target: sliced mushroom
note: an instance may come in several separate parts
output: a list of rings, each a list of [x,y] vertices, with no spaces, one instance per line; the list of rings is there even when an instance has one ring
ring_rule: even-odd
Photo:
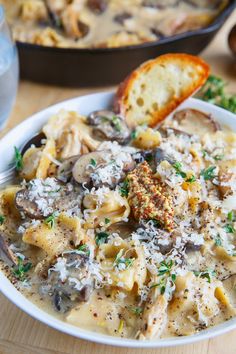
[[[122,117],[115,114],[114,112],[105,110],[97,111],[91,113],[88,117],[88,124],[95,126],[94,130],[94,135],[99,138],[103,140],[114,140],[122,144],[127,143],[130,137],[130,131],[127,126],[125,121]]]
[[[46,218],[52,214],[52,209],[55,213],[55,211],[62,212],[76,208],[79,208],[80,206],[79,190],[71,190],[70,186],[68,185],[59,184],[60,188],[56,196],[49,194],[48,197],[52,201],[49,208],[46,209],[39,206],[37,202],[38,197],[36,196],[32,198],[30,194],[30,189],[23,189],[17,192],[15,199],[15,204],[18,210],[23,213],[30,218],[38,220]]]
[[[128,19],[132,18],[132,15],[128,12],[125,12],[118,14],[113,18],[115,22],[120,23],[118,24],[124,25],[124,22]]]
[[[17,209],[21,212],[22,212],[30,218],[35,219],[43,219],[44,217],[43,211],[39,209],[39,208],[37,204],[34,200],[30,200],[29,193],[30,192],[26,189],[22,189],[16,193],[15,202]]]
[[[87,0],[87,5],[90,10],[96,14],[101,14],[106,11],[107,5],[107,1],[105,0]]]
[[[226,169],[227,170],[223,170],[220,168],[218,177],[219,183],[218,188],[221,198],[223,199],[232,194],[233,192],[233,187],[234,183],[236,180],[236,174]]]
[[[74,39],[78,39],[84,37],[88,34],[89,30],[89,26],[79,18],[79,14],[77,8],[75,5],[76,4],[72,4],[67,6],[65,10],[63,12],[61,17],[62,21],[62,24],[65,31],[68,36]]]
[[[17,258],[14,254],[9,247],[8,243],[6,239],[6,236],[2,233],[0,233],[0,259],[2,260],[11,267],[17,264]]]
[[[90,179],[91,169],[88,167],[90,166],[95,168],[97,164],[98,165],[102,163],[106,163],[106,161],[104,158],[104,154],[112,154],[108,151],[97,151],[82,155],[81,155],[77,161],[74,165],[72,171],[73,176],[76,182],[80,183],[81,184],[90,182],[91,178]]]
[[[193,7],[213,9],[218,7],[220,5],[221,1],[219,0],[185,0],[185,2],[189,4],[195,6]]]
[[[142,6],[147,7],[158,8],[163,9],[169,7],[176,7],[178,5],[179,1],[180,0],[165,0],[167,1],[159,0],[145,0],[142,2]]]
[[[200,136],[202,136],[207,133],[213,133],[219,130],[220,130],[220,126],[210,115],[195,109],[183,109],[183,110],[176,112],[173,117],[173,120],[175,120],[178,122],[180,130],[185,132],[189,134],[196,134]]]
[[[200,250],[202,246],[201,245],[197,245],[193,243],[195,242],[188,241],[185,245],[186,253],[191,252],[200,251]]]
[[[57,171],[57,178],[63,182],[68,182],[72,176],[72,170],[77,160],[79,159],[80,155],[76,155],[69,158],[65,159],[59,167]]]
[[[143,160],[147,161],[150,165],[152,167],[155,169],[157,165],[158,165],[163,161],[167,161],[171,164],[173,164],[175,161],[169,155],[165,153],[163,149],[159,148],[156,148],[152,150],[143,150],[139,152],[141,157],[134,160],[138,163],[143,162]]]
[[[50,267],[48,279],[43,283],[43,288],[47,288],[47,293],[52,297],[52,301],[55,308],[58,312],[66,313],[73,305],[75,303],[88,301],[92,291],[92,281],[88,281],[88,284],[82,285],[85,279],[88,278],[89,274],[87,269],[89,258],[85,253],[79,252],[75,250],[62,255],[66,261],[66,265],[67,277],[63,281],[60,277],[60,273],[53,270],[54,269]],[[82,286],[74,286],[79,284]]]
[[[125,222],[123,221],[115,223],[108,227],[107,231],[110,233],[118,233],[122,239],[125,239],[129,237],[131,233],[137,229],[139,225],[134,221],[136,220],[129,220],[129,222]]]

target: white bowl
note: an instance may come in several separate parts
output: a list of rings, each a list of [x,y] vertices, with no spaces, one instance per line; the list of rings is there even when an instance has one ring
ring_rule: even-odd
[[[194,335],[189,336],[149,341],[140,341],[129,339],[123,339],[100,334],[79,328],[61,321],[48,314],[26,299],[10,282],[2,272],[0,272],[0,291],[12,302],[31,316],[53,328],[76,337],[104,344],[126,347],[150,348],[157,347],[164,347],[188,344],[213,337],[227,332],[236,328],[236,318]],[[13,157],[13,146],[20,146],[37,132],[41,129],[51,115],[57,113],[60,109],[73,110],[77,111],[82,114],[86,115],[95,110],[102,109],[106,109],[112,106],[113,97],[113,93],[98,93],[68,100],[50,107],[36,114],[24,121],[8,133],[0,142],[1,159],[0,162],[0,171],[5,170]],[[236,116],[220,108],[196,99],[190,98],[181,105],[181,108],[195,108],[211,114],[219,123],[227,125],[236,131]]]

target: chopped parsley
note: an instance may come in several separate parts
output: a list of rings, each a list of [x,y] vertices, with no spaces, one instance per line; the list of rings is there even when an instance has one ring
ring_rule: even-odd
[[[24,281],[27,272],[31,269],[32,265],[30,262],[24,264],[23,259],[20,257],[18,257],[18,263],[13,269],[13,273],[16,278],[22,281],[23,279]]]
[[[114,127],[116,131],[121,132],[122,128],[119,117],[118,117],[114,115],[112,118],[112,122]]]
[[[152,153],[148,153],[144,155],[146,156],[144,158],[146,162],[151,163],[153,161],[154,157]]]
[[[90,165],[93,165],[91,166],[96,167],[97,163],[94,159],[91,159],[90,161]]]
[[[56,218],[56,216],[54,212],[53,214],[52,214],[45,219],[44,222],[48,227],[52,229],[53,227],[54,229]]]
[[[173,262],[171,259],[169,262],[165,262],[165,261],[160,262],[160,267],[158,269],[158,275],[162,275],[167,274],[169,275],[172,267],[173,266]]]
[[[193,175],[189,177],[185,180],[187,181],[185,182],[192,183],[196,181],[196,177]]]
[[[219,233],[215,239],[215,245],[218,246],[222,246],[222,241],[220,236]]]
[[[128,180],[125,180],[122,184],[121,182],[120,189],[120,193],[122,197],[128,197],[129,190],[128,189],[129,185]]]
[[[211,283],[211,278],[214,276],[216,276],[216,272],[212,270],[209,270],[201,272],[199,271],[194,271],[195,276],[203,278],[206,278],[208,283]]]
[[[136,139],[138,134],[136,130],[134,130],[130,133],[132,134],[130,135],[132,140],[135,140]]]
[[[207,80],[205,84],[197,94],[197,97],[205,101],[212,103],[221,107],[234,113],[236,113],[236,96],[234,95],[230,95],[225,93],[226,82],[220,78],[213,75],[210,75]]]
[[[162,225],[162,224],[159,220],[153,219],[148,220],[151,221],[152,221],[154,227],[160,228]]]
[[[224,156],[223,154],[218,154],[212,157],[217,161],[219,161],[223,160]]]
[[[106,225],[110,223],[110,219],[109,218],[105,218],[105,223]]]
[[[123,249],[121,249],[116,256],[114,263],[114,266],[118,268],[120,270],[124,270],[128,269],[133,265],[134,259],[135,258],[127,258],[123,256]]]
[[[216,166],[211,166],[201,171],[200,175],[203,176],[204,180],[211,180],[215,178],[216,176],[214,170],[215,172]]]
[[[84,253],[88,256],[90,255],[90,251],[88,245],[84,244],[83,244],[79,246],[78,246],[77,250]]]
[[[14,153],[15,151],[14,157],[15,167],[17,171],[21,171],[23,168],[23,157],[20,151],[17,147],[14,147]]]
[[[143,312],[143,309],[140,307],[134,307],[130,306],[130,308],[129,308],[131,312],[138,316]]]
[[[173,285],[175,283],[176,279],[176,274],[172,273],[171,276],[168,272],[168,277],[163,277],[161,278],[159,283],[156,283],[150,286],[150,289],[158,287],[160,288],[160,294],[163,295],[165,293],[166,289],[167,280],[170,279]]]
[[[96,232],[95,241],[98,246],[102,244],[106,243],[109,236],[109,234],[105,232],[98,232],[97,234]]]
[[[228,233],[235,233],[236,231],[234,227],[232,226],[234,225],[226,224],[224,227],[224,228],[227,234]]]
[[[0,215],[0,224],[1,226],[4,222],[6,218],[4,217],[6,216]]]
[[[230,222],[234,221],[234,211],[233,210],[231,211],[227,214],[227,217],[228,221],[232,221]]]
[[[187,176],[187,174],[186,173],[182,171],[182,164],[180,162],[176,162],[172,165],[173,167],[176,171],[176,175],[178,175],[182,177],[182,178],[186,178]]]

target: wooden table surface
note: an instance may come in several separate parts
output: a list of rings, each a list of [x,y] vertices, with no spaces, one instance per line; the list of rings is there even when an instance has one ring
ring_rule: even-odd
[[[222,336],[191,345],[172,348],[143,350],[118,348],[95,344],[80,340],[58,332],[31,318],[16,307],[0,294],[0,354],[89,354],[93,353],[100,354],[132,354],[136,353],[145,354],[224,354],[236,354],[236,330]],[[82,95],[90,92],[101,91],[105,88],[89,89],[68,89],[35,84],[27,82],[20,82],[19,91],[16,103],[8,124],[2,133],[3,134],[17,124],[32,114],[50,105],[65,99]],[[227,46],[227,35],[229,30],[236,21],[236,9],[220,32],[206,50],[202,53],[202,57],[211,65],[213,73],[217,74],[225,78],[229,83],[229,91],[236,93],[236,61],[230,53]]]

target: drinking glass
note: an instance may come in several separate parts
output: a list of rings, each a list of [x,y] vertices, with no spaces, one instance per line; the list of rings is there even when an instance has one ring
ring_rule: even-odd
[[[15,100],[17,91],[19,76],[19,71],[18,56],[16,47],[14,42],[13,42],[9,28],[6,22],[4,8],[0,4],[0,130],[4,127],[9,116]]]

